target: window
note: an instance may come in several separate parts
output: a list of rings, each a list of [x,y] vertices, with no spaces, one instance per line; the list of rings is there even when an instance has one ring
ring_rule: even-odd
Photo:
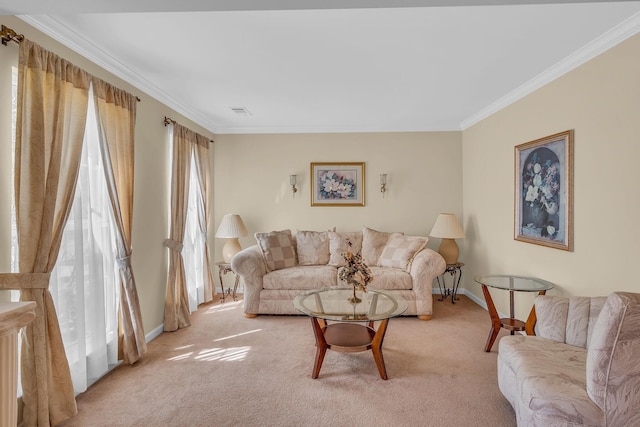
[[[99,143],[97,122],[92,93],[90,90],[86,128],[79,174],[71,212],[64,229],[59,255],[51,275],[49,287],[55,306],[66,353],[76,394],[84,391],[117,363],[118,320],[117,315],[118,287],[115,257],[115,227],[107,191]],[[13,240],[12,257],[13,271],[17,271],[18,252],[17,235]],[[12,229],[16,231],[14,206]]]
[[[204,291],[205,267],[206,236],[201,233],[199,225],[199,208],[204,205],[201,194],[199,190],[199,184],[195,158],[192,152],[189,181],[189,193],[182,254],[184,262],[190,313],[196,311],[199,304],[203,303],[205,299]],[[169,126],[169,137],[172,144],[173,125]],[[168,162],[172,163],[171,154]],[[174,152],[170,148],[170,153]],[[168,170],[173,170],[170,166]],[[168,186],[171,187],[170,181]]]

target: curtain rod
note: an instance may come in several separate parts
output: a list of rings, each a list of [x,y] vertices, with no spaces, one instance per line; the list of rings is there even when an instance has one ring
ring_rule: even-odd
[[[21,42],[24,40],[24,35],[16,33],[13,29],[9,28],[4,25],[1,25],[0,30],[0,35],[1,41],[4,46],[8,46],[8,42],[13,41],[19,44]]]
[[[13,29],[9,28],[4,25],[1,25],[0,30],[0,35],[1,43],[5,46],[7,46],[9,42],[13,41],[18,44],[24,40],[24,34],[17,34]],[[137,102],[141,102],[141,99],[137,96],[135,96]]]
[[[166,116],[165,116],[163,121],[164,125],[164,126],[168,126],[170,124],[176,124],[178,123],[174,120]],[[211,143],[214,143],[214,140],[209,139],[210,144]]]

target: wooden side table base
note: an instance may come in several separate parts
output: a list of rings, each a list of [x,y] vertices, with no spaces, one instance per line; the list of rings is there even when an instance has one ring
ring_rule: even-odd
[[[373,330],[373,322],[369,322],[368,326],[352,323],[336,323],[328,325],[323,319],[311,317],[312,326],[316,340],[316,355],[312,375],[312,379],[317,379],[327,350],[328,349],[340,352],[358,352],[371,350],[379,372],[381,379],[385,380],[388,379],[382,351],[382,346],[389,319],[382,320],[377,330]]]
[[[485,352],[490,352],[501,328],[508,330],[512,336],[516,332],[525,331],[529,335],[535,335],[534,328],[536,321],[535,305],[533,306],[526,323],[514,318],[514,298],[513,296],[514,290],[510,290],[510,318],[500,318],[488,289],[486,285],[482,284],[482,289],[490,316],[491,320],[491,328],[484,349]],[[538,295],[544,295],[547,291],[540,291]]]

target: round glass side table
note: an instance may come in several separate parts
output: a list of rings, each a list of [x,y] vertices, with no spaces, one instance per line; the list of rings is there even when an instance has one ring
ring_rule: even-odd
[[[538,278],[510,275],[479,275],[474,277],[474,280],[481,285],[492,323],[491,329],[485,347],[485,353],[490,351],[501,328],[509,330],[512,336],[517,331],[524,331],[529,335],[535,335],[534,328],[536,322],[535,305],[532,309],[526,322],[516,319],[514,313],[514,292],[538,292],[539,295],[544,295],[546,291],[554,287],[553,283]],[[510,305],[510,313],[508,318],[500,318],[494,304],[490,293],[488,287],[509,291]]]

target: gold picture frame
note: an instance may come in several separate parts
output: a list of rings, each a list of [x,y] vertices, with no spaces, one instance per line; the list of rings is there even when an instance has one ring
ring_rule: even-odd
[[[520,241],[568,251],[573,251],[573,129],[515,146],[514,239]]]
[[[364,179],[365,169],[365,162],[312,162],[310,165],[311,187],[311,206],[365,206],[365,183]]]

